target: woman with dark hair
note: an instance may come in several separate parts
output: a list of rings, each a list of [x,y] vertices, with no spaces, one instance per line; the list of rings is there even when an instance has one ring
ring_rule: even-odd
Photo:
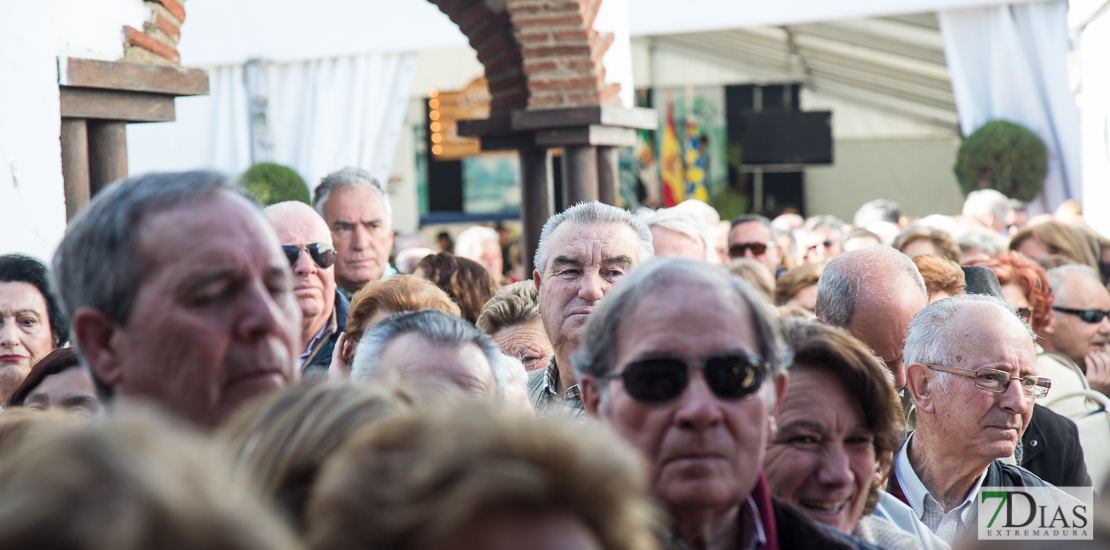
[[[914,520],[912,511],[905,507],[890,514],[886,507],[893,498],[883,499],[882,479],[905,436],[898,397],[885,369],[866,346],[846,331],[808,320],[786,319],[782,321],[784,339],[794,350],[794,360],[789,369],[789,380],[776,419],[778,429],[773,440],[769,442],[764,464],[767,481],[773,495],[793,505],[813,520],[885,548],[938,548],[924,525]]]
[[[484,305],[499,289],[493,277],[480,263],[457,256],[447,252],[441,252],[437,254],[426,256],[418,265],[413,275],[431,281],[448,294],[460,308],[462,317],[475,325]]]
[[[16,254],[0,256],[0,402],[6,402],[30,371],[32,366],[53,350],[68,340],[68,324],[59,301],[52,290],[46,265],[33,258]]]
[[[35,365],[7,402],[6,407],[22,407],[35,410],[64,410],[68,412],[78,412],[93,416],[100,410],[101,406],[93,381],[80,364],[76,352],[70,348],[61,348],[53,351]]]

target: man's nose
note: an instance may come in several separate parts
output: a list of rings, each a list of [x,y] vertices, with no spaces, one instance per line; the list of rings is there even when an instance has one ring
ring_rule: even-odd
[[[357,250],[361,250],[368,247],[370,239],[370,232],[360,224],[361,225],[356,226],[353,232],[351,243],[353,248]]]
[[[1000,407],[1015,414],[1022,415],[1033,405],[1033,397],[1025,394],[1021,381],[1016,379],[1011,379],[1010,382],[1002,393],[1000,400]]]
[[[317,271],[317,267],[307,250],[301,250],[298,257],[297,261],[293,266],[293,273],[298,276],[304,276],[312,274]]]
[[[753,249],[749,247],[745,247],[747,248],[744,248],[744,257],[746,258],[753,259],[757,258],[757,255],[755,254]]]
[[[677,399],[679,400],[675,414],[675,421],[680,427],[700,432],[705,431],[721,423],[723,419],[720,403],[709,387],[700,371],[690,371],[687,386]]]
[[[592,302],[600,300],[604,295],[610,285],[601,275],[600,272],[594,271],[585,272],[579,281],[579,288],[578,297],[586,301]]]
[[[253,341],[274,331],[285,314],[279,302],[285,297],[273,297],[264,284],[251,284],[249,290],[244,290],[240,298],[242,305],[241,314],[235,328],[238,337],[244,341]],[[290,309],[298,316],[297,323],[299,324],[300,309],[295,307]]]
[[[1099,324],[1098,332],[1102,334],[1110,334],[1110,316],[1104,316]]]

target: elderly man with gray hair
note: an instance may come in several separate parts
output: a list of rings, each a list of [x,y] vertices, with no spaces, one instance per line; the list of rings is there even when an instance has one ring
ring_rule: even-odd
[[[853,548],[859,541],[816,525],[791,506],[772,499],[762,468],[769,436],[774,430],[773,417],[787,387],[785,368],[789,363],[773,309],[745,282],[722,269],[686,259],[670,258],[651,261],[621,281],[588,320],[581,348],[574,358],[586,411],[642,453],[647,462],[651,490],[671,515],[663,546],[691,548]]]
[[[392,214],[388,195],[382,185],[365,170],[348,167],[326,176],[316,188],[313,202],[313,206],[324,219],[332,234],[332,241],[337,253],[334,276],[340,292],[349,300],[355,292],[371,280],[384,279],[398,273],[389,263],[389,256],[393,245]]]
[[[915,515],[942,539],[951,544],[964,532],[976,526],[980,487],[1052,487],[1027,470],[1000,460],[1013,454],[1031,418],[1035,399],[1046,396],[1052,382],[1037,375],[1033,332],[1011,307],[993,296],[966,294],[938,300],[917,313],[909,328],[904,352],[909,390],[917,409],[916,428],[896,456],[887,491],[913,508]]]
[[[905,388],[906,380],[902,351],[907,329],[914,315],[928,303],[928,295],[924,281],[912,260],[897,250],[887,247],[870,247],[840,254],[831,260],[822,273],[819,281],[814,312],[819,320],[833,326],[846,329],[869,347],[891,372],[896,390]]]
[[[299,378],[294,361],[301,350],[301,315],[294,293],[293,274],[274,229],[255,202],[230,185],[222,176],[208,171],[143,175],[118,182],[102,190],[70,225],[54,259],[56,280],[72,322],[72,338],[103,396],[155,402],[188,421],[207,426],[215,425],[244,403],[263,394],[281,389]]]
[[[716,249],[709,245],[708,228],[704,219],[687,211],[676,208],[666,208],[644,215],[643,220],[650,230],[653,238],[654,253],[656,257],[682,257],[716,263],[717,259]]]
[[[1012,209],[1010,201],[1005,195],[995,189],[981,189],[968,194],[962,208],[962,215],[972,218],[999,233],[1005,233],[1009,216]]]
[[[638,217],[623,209],[595,201],[575,205],[549,219],[543,227],[535,256],[533,281],[537,289],[541,320],[554,350],[554,357],[545,369],[531,371],[528,382],[529,395],[537,409],[542,412],[552,405],[565,405],[575,414],[580,414],[582,409],[576,377],[571,364],[571,355],[577,348],[588,318],[610,288],[638,264],[653,257],[653,239],[650,231]]]

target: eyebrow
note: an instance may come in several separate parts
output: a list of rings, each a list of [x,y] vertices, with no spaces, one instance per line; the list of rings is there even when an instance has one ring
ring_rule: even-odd
[[[49,397],[44,393],[40,391],[35,391],[25,396],[23,404],[25,405],[29,403],[36,402],[49,402]]]
[[[96,404],[97,400],[90,396],[84,395],[73,395],[65,398],[62,404],[65,407]]]
[[[628,256],[617,256],[613,257],[603,258],[603,263],[613,263],[625,265],[629,265],[632,263],[632,259]]]
[[[565,265],[580,266],[584,265],[584,262],[578,259],[565,256],[557,256],[552,262],[552,267]]]

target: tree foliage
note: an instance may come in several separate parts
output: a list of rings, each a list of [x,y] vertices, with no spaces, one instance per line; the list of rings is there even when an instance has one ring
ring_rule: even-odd
[[[305,182],[297,172],[286,166],[273,163],[260,163],[252,166],[240,176],[240,184],[244,190],[265,206],[281,202],[293,200],[311,204],[309,191]]]
[[[1008,197],[1028,202],[1041,191],[1047,170],[1047,150],[1041,139],[1034,133],[1022,126],[1008,121],[996,120],[986,123],[964,140],[959,149],[954,170],[961,188],[965,195],[980,189],[995,189]]]

